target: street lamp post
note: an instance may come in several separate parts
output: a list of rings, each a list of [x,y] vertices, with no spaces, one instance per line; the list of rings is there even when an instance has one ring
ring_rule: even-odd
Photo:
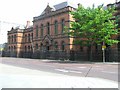
[[[105,50],[106,46],[104,42],[103,43],[102,47],[103,55],[103,63],[105,63]]]

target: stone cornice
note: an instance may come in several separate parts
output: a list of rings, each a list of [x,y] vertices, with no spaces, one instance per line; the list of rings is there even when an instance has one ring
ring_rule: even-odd
[[[11,34],[19,33],[23,33],[23,29],[22,31],[20,30],[14,30],[12,31],[8,31],[8,35]]]
[[[58,15],[62,13],[67,13],[71,11],[73,10],[71,9],[75,10],[75,8],[69,6],[55,11],[49,12],[51,13],[41,15],[37,17],[33,17],[33,22],[44,19],[44,18],[48,18],[53,16]]]

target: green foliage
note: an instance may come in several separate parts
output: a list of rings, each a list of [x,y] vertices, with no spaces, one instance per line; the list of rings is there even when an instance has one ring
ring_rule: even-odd
[[[85,9],[82,5],[80,6],[79,6],[77,10],[72,12],[71,13],[71,14],[75,20],[74,22],[71,22],[71,27],[69,32],[68,33],[69,35],[78,38],[76,37],[81,38],[76,40],[75,39],[74,43],[82,45],[86,45],[87,46],[95,44],[101,44],[103,42],[108,43],[106,44],[111,45],[115,43],[118,43],[118,41],[111,38],[113,35],[117,35],[118,34],[118,30],[116,29],[117,25],[116,23],[115,25],[115,20],[112,18],[116,18],[113,15],[113,14],[115,11],[114,7],[106,8],[108,9],[103,9],[103,5],[100,6],[96,8],[94,8],[94,5],[91,9],[90,7],[86,8]]]

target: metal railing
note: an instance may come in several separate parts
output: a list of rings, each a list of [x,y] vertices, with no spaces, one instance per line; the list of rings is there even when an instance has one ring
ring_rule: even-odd
[[[65,60],[80,61],[90,61],[90,56],[89,52],[79,51],[75,52],[74,50],[74,52],[58,51],[42,51],[38,50],[33,53],[32,51],[30,52],[31,51],[27,52],[20,52],[18,56],[17,52],[9,52],[3,51],[2,54],[3,57],[17,57],[17,56],[21,58],[30,58],[41,59],[45,59],[60,60]],[[120,51],[119,51],[115,49],[106,49],[105,52],[105,62],[119,62],[120,60],[119,61],[120,55]],[[96,50],[98,51],[93,51],[92,54],[92,58],[91,62],[101,62],[103,61],[102,58],[103,53],[102,55],[102,50]]]

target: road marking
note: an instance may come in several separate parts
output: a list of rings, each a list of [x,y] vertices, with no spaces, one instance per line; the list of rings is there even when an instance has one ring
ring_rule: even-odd
[[[91,68],[94,70],[105,70],[102,68]]]
[[[102,67],[100,66],[93,66],[96,67]]]
[[[55,70],[63,72],[70,72],[68,70],[62,69],[55,69]]]
[[[82,72],[69,70],[61,69],[54,69],[61,72],[67,72],[78,73],[82,73]]]
[[[77,73],[81,73],[83,72],[74,71],[70,71],[69,72]]]
[[[102,71],[100,72],[109,73],[116,74],[118,72],[114,72],[106,71]]]
[[[52,67],[56,67],[54,66],[42,64],[42,66]]]
[[[80,68],[83,69],[88,67],[78,67],[76,68]]]

